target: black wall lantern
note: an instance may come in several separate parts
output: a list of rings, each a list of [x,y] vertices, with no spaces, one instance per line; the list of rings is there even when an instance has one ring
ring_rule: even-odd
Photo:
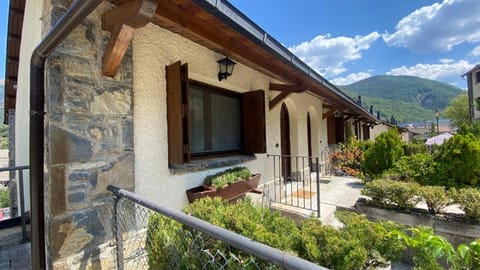
[[[219,65],[219,70],[218,77],[219,81],[226,79],[231,75],[232,75],[234,66],[236,63],[227,57],[225,57],[225,58],[218,61],[217,61]]]

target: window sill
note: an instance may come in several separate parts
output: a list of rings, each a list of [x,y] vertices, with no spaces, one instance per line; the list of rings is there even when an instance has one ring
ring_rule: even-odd
[[[181,164],[170,164],[170,170],[172,174],[178,174],[191,172],[223,167],[236,165],[248,161],[254,160],[257,158],[253,155],[236,155],[232,156],[212,158],[208,159],[194,160],[189,163]]]

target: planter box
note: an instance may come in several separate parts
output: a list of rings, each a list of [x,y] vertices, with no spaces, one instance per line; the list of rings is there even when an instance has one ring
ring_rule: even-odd
[[[205,197],[220,197],[224,200],[228,201],[233,200],[242,196],[246,193],[253,190],[257,188],[260,180],[261,174],[255,174],[250,178],[246,180],[237,181],[221,189],[216,189],[212,187],[205,185],[200,186],[190,189],[186,191],[189,202],[192,203],[194,200]]]
[[[201,185],[203,186],[198,186],[191,189],[189,189],[186,191],[189,203],[190,202],[191,203],[197,199],[209,196],[210,197],[214,197],[216,193],[216,189],[205,185]]]

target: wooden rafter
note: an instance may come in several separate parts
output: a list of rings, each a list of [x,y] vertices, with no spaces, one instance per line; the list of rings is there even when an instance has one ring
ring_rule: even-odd
[[[334,106],[330,104],[325,104],[325,103],[321,106],[325,109],[334,109],[335,107]]]
[[[103,75],[113,77],[116,73],[119,67],[131,41],[136,28],[141,28],[150,22],[157,8],[157,1],[153,0],[135,0],[137,1],[130,2],[106,12],[102,16],[102,29],[112,32],[112,34],[104,53],[103,58]]]
[[[346,121],[353,117],[355,115],[346,115],[348,116],[344,118],[344,121]]]
[[[294,92],[297,93],[303,92],[307,89],[306,88],[299,85],[281,84],[274,83],[270,83],[269,86],[269,90],[276,91]]]
[[[289,92],[282,92],[274,98],[269,102],[269,109],[271,110],[279,103],[284,99],[291,93]]]
[[[330,117],[338,110],[334,109],[331,109],[326,112],[324,114],[323,112],[322,119],[325,119]]]
[[[117,29],[112,32],[112,35],[108,43],[103,56],[103,73],[105,76],[109,76],[113,77],[116,73],[119,67],[127,49],[133,36],[135,30],[133,27],[126,25],[120,25]]]

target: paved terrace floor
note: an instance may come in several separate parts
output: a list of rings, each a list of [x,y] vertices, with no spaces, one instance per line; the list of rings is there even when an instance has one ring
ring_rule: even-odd
[[[270,206],[275,209],[279,210],[303,217],[308,217],[317,212],[318,206],[317,186],[314,180],[311,186],[300,182],[289,182],[281,186],[276,185],[276,189],[273,188],[273,184],[263,186],[263,202],[274,199],[279,203],[272,202]],[[322,177],[320,180],[320,218],[322,223],[337,226],[337,222],[334,217],[334,213],[337,207],[348,208],[353,208],[357,200],[361,195],[361,190],[363,185],[360,179],[349,177],[344,177],[332,176],[330,177]]]
[[[0,269],[5,270],[15,269],[16,270],[32,269],[31,264],[31,249],[30,242],[23,243],[22,241],[21,226],[17,226],[12,228],[2,229],[0,231]]]

